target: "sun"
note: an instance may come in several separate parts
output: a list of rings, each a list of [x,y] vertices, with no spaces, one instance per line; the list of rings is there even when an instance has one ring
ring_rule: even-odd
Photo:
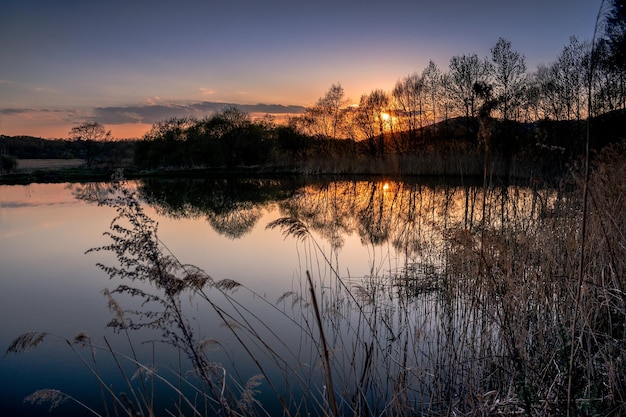
[[[390,114],[385,112],[382,112],[380,116],[383,119],[381,120],[387,121],[391,118]]]

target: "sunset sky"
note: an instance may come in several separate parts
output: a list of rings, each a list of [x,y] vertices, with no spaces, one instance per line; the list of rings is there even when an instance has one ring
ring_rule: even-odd
[[[105,124],[115,137],[139,137],[155,122],[173,116],[188,115],[205,116],[215,109],[213,102],[248,104],[312,105],[334,83],[341,83],[349,99],[356,103],[361,95],[379,87],[389,92],[400,78],[423,70],[431,58],[445,72],[452,56],[475,53],[486,58],[500,36],[510,40],[513,48],[524,55],[530,73],[540,64],[553,62],[573,34],[583,41],[591,40],[600,0],[463,0],[305,1],[244,1],[236,0],[206,1],[118,0],[98,1],[3,0],[0,6],[0,134],[66,138],[71,126],[91,119]],[[250,105],[248,111],[280,113],[294,109]]]

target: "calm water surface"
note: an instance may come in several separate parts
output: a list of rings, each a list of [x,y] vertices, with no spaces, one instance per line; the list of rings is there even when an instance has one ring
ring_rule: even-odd
[[[444,231],[455,227],[470,228],[479,221],[482,212],[475,188],[466,186],[440,186],[379,181],[346,181],[306,184],[285,180],[244,181],[224,180],[181,180],[173,181],[129,182],[127,186],[138,190],[146,213],[158,222],[159,238],[182,263],[196,265],[216,280],[232,279],[246,287],[237,291],[236,298],[264,321],[281,329],[280,337],[298,349],[311,349],[296,331],[292,333],[284,316],[277,313],[271,305],[290,310],[290,302],[275,303],[285,292],[306,293],[305,271],[311,271],[319,289],[332,287],[335,273],[356,288],[376,277],[388,277],[411,266],[425,266],[425,270],[436,272],[440,253],[444,248]],[[69,339],[82,330],[94,338],[105,336],[116,346],[125,346],[125,339],[105,326],[113,318],[102,290],[117,286],[95,263],[115,265],[114,255],[107,252],[84,253],[89,249],[110,243],[104,234],[116,213],[113,208],[96,204],[93,200],[106,188],[105,184],[37,184],[0,187],[0,345],[5,349],[16,336],[28,331],[43,331]],[[23,397],[40,388],[58,388],[98,407],[99,389],[94,379],[63,343],[51,340],[33,351],[5,356],[0,360],[1,415],[39,415],[49,407],[22,404]],[[227,363],[233,359],[241,366],[244,381],[256,372],[227,329],[203,310],[207,306],[191,299],[187,307],[197,332],[223,343],[215,353],[216,361]],[[505,209],[504,199],[499,200],[504,212],[515,211],[518,217],[531,221],[537,213],[550,207],[556,196],[527,189],[512,188],[502,191],[514,197],[515,205]],[[268,223],[283,217],[297,218],[307,224],[317,246],[283,235],[280,229],[266,229]],[[178,356],[175,350],[159,347],[153,357],[152,343],[138,344],[138,349],[166,368],[177,368]],[[114,380],[119,376],[112,365],[100,371]],[[72,405],[63,404],[50,415],[66,415]],[[140,340],[159,339],[158,334],[136,337]]]

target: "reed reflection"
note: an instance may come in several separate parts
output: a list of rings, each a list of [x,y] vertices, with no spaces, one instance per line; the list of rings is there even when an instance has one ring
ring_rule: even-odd
[[[174,218],[205,218],[215,231],[224,236],[234,239],[241,238],[253,229],[264,212],[277,206],[282,216],[299,219],[330,244],[333,250],[342,249],[346,236],[357,235],[363,245],[378,246],[389,244],[396,251],[408,257],[426,256],[441,252],[445,245],[445,238],[459,231],[470,233],[516,227],[529,228],[538,226],[541,219],[555,215],[567,205],[569,197],[563,190],[514,186],[484,189],[478,186],[435,184],[401,181],[320,181],[303,183],[295,180],[243,179],[153,179],[137,182],[136,187],[140,197],[160,214]],[[74,187],[74,195],[81,200],[96,201],[110,192],[110,186],[105,183],[89,183]]]
[[[578,235],[580,194],[546,187],[489,187],[398,181],[313,181],[305,183],[273,180],[153,180],[137,183],[138,196],[162,213],[176,218],[189,217],[205,218],[217,232],[234,240],[251,231],[265,212],[280,216],[268,224],[296,241],[300,269],[276,303],[233,280],[214,281],[202,271],[162,258],[165,277],[157,282],[169,297],[166,311],[180,309],[181,317],[167,336],[184,332],[173,341],[182,343],[199,370],[214,362],[215,354],[199,349],[204,339],[191,337],[196,328],[184,317],[180,294],[189,292],[194,304],[207,303],[232,333],[230,343],[240,343],[271,384],[270,364],[256,360],[263,355],[279,368],[287,389],[272,386],[283,410],[299,414],[298,404],[306,403],[319,416],[333,401],[341,414],[370,415],[400,415],[497,414],[538,413],[565,408],[559,400],[567,390],[582,397],[589,384],[606,380],[600,373],[582,378],[583,366],[576,365],[582,381],[564,385],[569,362],[585,363],[598,348],[612,350],[622,347],[623,305],[619,298],[621,261],[601,246],[604,240],[623,239],[619,229],[597,227],[596,245],[589,253],[583,303],[573,308],[572,278],[577,272]],[[338,266],[349,247],[347,241],[354,235],[362,245],[387,251],[388,266],[361,276],[343,276]],[[235,388],[230,397],[222,398],[227,383],[217,377],[233,370],[212,367],[202,380],[215,386],[208,401],[232,405],[252,393]],[[566,330],[578,325],[595,336],[574,352],[567,348],[576,342]],[[233,289],[250,294],[263,305],[244,306]],[[120,237],[145,249],[144,232]],[[111,293],[144,296],[148,294],[122,285]],[[115,207],[140,207],[134,198],[116,202]],[[620,210],[606,204],[611,219],[621,219]],[[152,280],[154,268],[148,266],[145,277]],[[259,313],[269,306],[273,318]],[[95,186],[90,193],[99,196],[103,190]],[[141,216],[149,230],[153,222]],[[154,228],[154,248],[160,245]],[[106,269],[115,273],[128,273],[123,269]],[[615,389],[621,386],[619,381],[609,381]],[[128,245],[113,247],[125,253]],[[341,394],[340,402],[329,393]],[[146,261],[162,260],[156,255]],[[301,402],[302,392],[310,396]],[[257,382],[255,374],[248,381]]]

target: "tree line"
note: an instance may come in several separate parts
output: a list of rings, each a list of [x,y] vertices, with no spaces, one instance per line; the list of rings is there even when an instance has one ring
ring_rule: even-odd
[[[452,56],[446,70],[440,68],[431,60],[423,71],[410,74],[399,80],[391,92],[377,89],[361,96],[358,104],[350,104],[340,83],[334,84],[314,105],[307,108],[303,115],[291,118],[286,126],[276,127],[271,120],[253,121],[235,109],[228,109],[204,120],[174,119],[155,124],[137,147],[136,162],[143,166],[190,165],[226,166],[263,164],[287,156],[304,156],[313,149],[317,157],[332,157],[347,151],[382,158],[389,154],[408,153],[454,134],[449,122],[462,118],[464,122],[464,139],[475,143],[480,112],[489,103],[489,117],[497,119],[496,133],[501,136],[494,149],[509,155],[534,148],[569,148],[574,154],[580,129],[573,127],[557,132],[566,138],[554,138],[554,126],[546,122],[579,122],[595,116],[626,109],[626,59],[624,35],[626,24],[624,0],[611,0],[603,21],[603,32],[594,45],[572,37],[553,63],[539,66],[535,72],[528,73],[524,55],[514,49],[510,41],[501,37],[490,50],[490,56],[482,58],[475,54]],[[541,132],[520,132],[520,123],[543,123]]]
[[[350,156],[377,158],[414,153],[436,146],[445,149],[444,141],[454,139],[456,148],[477,143],[481,115],[498,121],[489,128],[494,131],[493,150],[508,158],[523,153],[527,156],[548,149],[566,151],[570,157],[580,151],[583,131],[580,121],[626,108],[624,35],[626,24],[623,0],[612,0],[602,36],[592,45],[572,37],[553,63],[539,66],[535,72],[528,73],[524,55],[514,49],[510,41],[501,37],[490,50],[490,56],[481,58],[476,54],[452,56],[446,70],[441,69],[431,60],[423,71],[410,74],[398,81],[391,92],[377,89],[361,96],[358,104],[350,104],[340,83],[335,84],[300,116],[292,117],[286,125],[276,126],[271,118],[254,121],[236,108],[230,108],[202,120],[187,118],[172,119],[155,124],[137,145],[134,162],[143,167],[174,166],[225,166],[256,165],[290,160],[296,162],[309,158],[338,158]],[[459,135],[459,119],[464,126]]]
[[[473,86],[480,84],[489,85],[497,102],[493,116],[505,121],[530,122],[541,120],[579,120],[626,108],[626,40],[626,8],[624,0],[608,1],[599,23],[601,34],[592,46],[591,42],[583,42],[573,35],[552,64],[540,64],[535,72],[528,73],[524,55],[513,49],[510,40],[500,38],[490,50],[490,56],[482,58],[475,54],[458,55],[451,58],[447,70],[440,69],[432,59],[423,71],[410,74],[398,81],[391,92],[377,89],[361,96],[358,106],[347,107],[343,90],[339,84],[333,85],[314,107],[309,108],[300,122],[302,127],[311,134],[358,139],[365,139],[393,128],[413,135],[422,127],[457,117],[476,117],[485,100]],[[587,100],[591,101],[591,114],[587,114]]]
[[[595,75],[589,98],[587,82],[592,50],[590,42],[582,42],[572,36],[554,63],[539,66],[535,73],[528,73],[524,55],[513,49],[510,41],[500,38],[491,50],[491,57],[480,58],[477,54],[459,55],[451,58],[447,71],[443,71],[431,60],[423,71],[410,74],[398,81],[391,92],[377,89],[361,96],[358,105],[348,107],[341,84],[334,84],[297,122],[302,130],[310,134],[337,138],[368,139],[393,130],[415,136],[422,128],[459,117],[475,118],[486,99],[474,88],[478,84],[488,85],[497,101],[492,115],[501,120],[527,123],[542,120],[582,120],[588,117],[626,108],[625,79],[626,69],[619,51],[605,37],[596,43],[593,53]],[[592,100],[592,114],[587,114],[587,98]]]
[[[601,34],[593,44],[571,37],[553,63],[539,66],[535,72],[528,73],[524,55],[514,49],[510,41],[501,37],[492,48],[488,57],[469,54],[453,56],[445,70],[432,61],[420,72],[415,72],[399,79],[391,92],[377,89],[361,96],[357,105],[348,100],[340,83],[335,84],[301,115],[290,118],[286,124],[278,124],[269,116],[256,121],[237,107],[230,107],[205,118],[174,118],[156,123],[134,146],[134,164],[142,170],[163,167],[216,167],[229,168],[245,166],[302,164],[315,159],[340,164],[350,160],[395,159],[434,150],[441,152],[475,150],[488,130],[489,142],[488,151],[499,154],[509,160],[515,156],[531,160],[547,150],[572,158],[581,152],[584,133],[583,121],[593,118],[602,121],[602,115],[626,112],[626,8],[624,0],[610,0],[601,25]],[[109,143],[110,133],[98,122],[88,122],[72,128],[69,139],[82,144],[79,154],[91,165],[103,159],[103,143]],[[604,142],[619,138],[620,117],[611,121],[610,128],[597,128],[605,136]],[[482,126],[482,139],[478,133]]]

